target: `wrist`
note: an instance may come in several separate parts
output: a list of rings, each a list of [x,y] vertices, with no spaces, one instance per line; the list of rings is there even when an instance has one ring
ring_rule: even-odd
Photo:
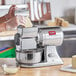
[[[6,14],[5,17],[5,18],[7,22],[10,18],[8,14]]]

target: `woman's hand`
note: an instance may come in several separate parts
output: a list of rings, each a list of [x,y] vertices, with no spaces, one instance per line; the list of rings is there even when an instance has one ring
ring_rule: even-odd
[[[1,24],[9,20],[9,19],[14,17],[15,15],[15,11],[16,5],[12,5],[9,10],[8,14],[7,14],[2,17],[0,17],[0,24]]]
[[[12,5],[9,10],[8,14],[7,14],[6,18],[9,19],[15,16],[15,13],[16,5]]]
[[[15,11],[16,5],[12,5],[9,10],[8,14],[7,14],[2,17],[0,17],[0,32],[6,30],[6,23],[5,22],[14,17],[15,17]]]

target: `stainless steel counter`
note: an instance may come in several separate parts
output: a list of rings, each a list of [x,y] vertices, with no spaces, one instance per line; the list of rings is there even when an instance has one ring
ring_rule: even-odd
[[[72,25],[73,27],[70,26],[69,28],[65,29],[64,29],[63,33],[64,31],[64,41],[62,45],[58,47],[57,48],[58,52],[61,57],[71,57],[72,55],[76,55],[76,26]],[[63,29],[63,28],[62,27],[62,29]]]
[[[69,31],[76,30],[76,25],[74,24],[69,24],[69,26],[67,27],[61,27],[63,31]]]

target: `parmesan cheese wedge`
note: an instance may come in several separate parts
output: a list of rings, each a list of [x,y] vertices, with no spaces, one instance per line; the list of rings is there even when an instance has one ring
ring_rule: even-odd
[[[5,75],[6,74],[14,74],[18,72],[19,68],[20,67],[7,67],[7,65],[6,64],[2,65],[2,67]]]

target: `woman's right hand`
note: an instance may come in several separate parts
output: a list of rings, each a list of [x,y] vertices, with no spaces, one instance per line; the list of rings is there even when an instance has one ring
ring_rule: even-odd
[[[6,17],[8,19],[15,17],[15,13],[16,5],[12,5],[10,8],[8,13]]]

